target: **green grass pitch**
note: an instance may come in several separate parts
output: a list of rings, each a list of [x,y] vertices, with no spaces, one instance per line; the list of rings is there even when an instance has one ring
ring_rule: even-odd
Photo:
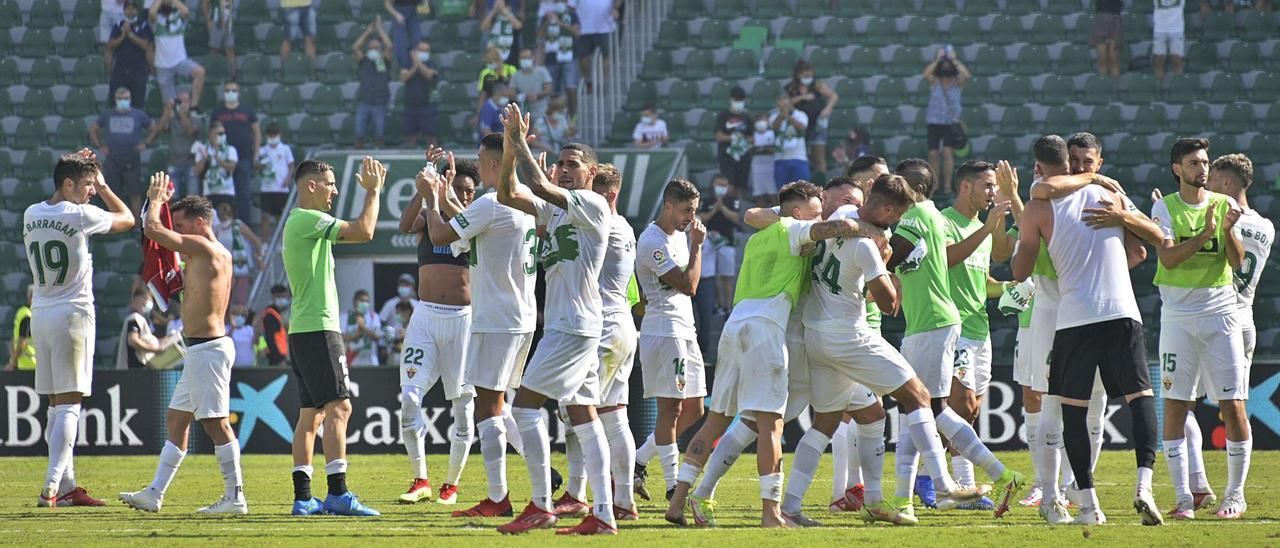
[[[365,545],[407,545],[421,542],[458,541],[520,546],[569,540],[544,530],[517,537],[502,537],[493,529],[506,519],[454,519],[447,513],[475,502],[484,492],[483,467],[474,453],[465,472],[459,505],[398,505],[393,501],[409,485],[407,458],[402,455],[355,455],[350,458],[349,486],[368,504],[384,513],[380,518],[291,517],[290,459],[285,455],[246,455],[244,465],[245,488],[251,514],[235,518],[195,516],[194,510],[221,497],[222,481],[212,454],[188,455],[158,514],[144,514],[127,509],[116,498],[116,492],[141,488],[151,480],[157,457],[77,457],[77,477],[91,494],[109,501],[106,508],[43,509],[34,507],[46,463],[44,458],[0,458],[0,538],[4,544],[82,546],[139,544],[172,545],[201,544],[250,547],[273,545],[332,545],[337,542]],[[717,494],[719,527],[712,529],[682,529],[667,524],[660,516],[665,504],[641,501],[639,522],[623,522],[619,537],[576,539],[571,542],[619,545],[813,546],[822,543],[891,543],[896,546],[1066,546],[1085,545],[1173,546],[1210,545],[1222,547],[1280,546],[1280,451],[1255,451],[1248,483],[1249,510],[1245,519],[1226,523],[1203,511],[1195,522],[1143,528],[1130,506],[1134,473],[1132,452],[1104,451],[1097,481],[1109,523],[1100,527],[1048,527],[1033,510],[1016,506],[1004,520],[994,520],[989,512],[945,512],[916,508],[921,523],[915,527],[866,526],[853,514],[828,513],[831,465],[827,455],[806,501],[806,514],[825,523],[823,528],[801,530],[758,530],[758,488],[752,455],[745,455],[722,483]],[[527,473],[520,458],[512,453],[507,460],[517,514],[528,499]],[[1158,503],[1167,510],[1173,498],[1162,456],[1158,455],[1154,484]],[[1220,496],[1225,480],[1224,453],[1206,452],[1211,480]],[[1030,471],[1028,452],[1001,453],[1002,459],[1019,470]],[[431,455],[429,464],[437,482],[446,465],[446,455]],[[661,493],[661,478],[651,466],[650,480],[653,493]],[[565,470],[563,455],[555,454],[555,466]],[[315,484],[317,495],[325,489],[322,475]],[[886,478],[885,491],[892,490],[892,478]],[[892,455],[884,468],[892,474]],[[562,523],[577,524],[573,517]]]

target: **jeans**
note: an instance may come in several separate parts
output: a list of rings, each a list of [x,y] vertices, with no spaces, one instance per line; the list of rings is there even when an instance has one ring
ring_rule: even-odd
[[[252,180],[253,160],[257,155],[240,154],[238,150],[239,158],[246,158],[250,160],[241,160],[237,162],[233,175],[234,186],[235,190],[234,207],[237,219],[251,225],[250,216],[252,205],[251,192],[249,186]]]
[[[698,287],[693,300],[698,343],[704,358],[710,360],[716,353],[718,345],[711,340],[713,318],[717,300],[717,290],[714,278],[708,278],[699,283]]]
[[[386,105],[377,105],[357,104],[355,125],[356,139],[362,142],[368,135],[368,126],[372,122],[373,136],[377,142],[381,142],[384,137],[386,119],[388,110]]]
[[[179,198],[189,195],[196,195],[200,194],[201,189],[194,175],[193,165],[189,164],[185,165],[177,165],[171,164],[167,166],[167,172],[174,187],[175,195]]]
[[[391,35],[395,57],[399,67],[412,67],[410,52],[422,38],[422,30],[416,7],[408,7],[396,6],[396,10],[405,20],[405,24],[401,25],[392,19]]]
[[[544,65],[547,69],[551,76],[553,81],[553,92],[557,94],[565,93],[566,88],[577,89],[579,78],[576,61],[561,62],[555,61],[555,54],[550,54],[546,56],[547,60]]]
[[[775,184],[779,190],[786,184],[799,180],[809,180],[811,176],[809,164],[807,160],[792,160],[775,160],[774,165],[774,170]]]

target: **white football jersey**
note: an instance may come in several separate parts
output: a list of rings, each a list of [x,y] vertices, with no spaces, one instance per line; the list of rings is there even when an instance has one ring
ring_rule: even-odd
[[[1270,254],[1272,244],[1275,238],[1275,228],[1272,222],[1252,209],[1246,209],[1234,228],[1237,236],[1241,239],[1245,253],[1241,268],[1234,273],[1235,285],[1241,306],[1247,308],[1252,308],[1256,289]]]
[[[647,300],[644,316],[639,334],[672,337],[696,341],[696,331],[693,316],[692,299],[660,280],[661,276],[675,269],[685,270],[690,259],[688,239],[686,232],[679,232],[669,235],[652,222],[641,235],[637,242],[635,273],[641,290]]]
[[[462,239],[470,240],[470,279],[472,286],[472,333],[532,333],[536,326],[536,301],[534,292],[537,272],[538,240],[534,217],[497,202],[496,194],[491,193],[477,197],[466,209],[450,220],[450,224]]]
[[[110,232],[112,214],[90,204],[79,205],[64,201],[52,205],[42,201],[27,207],[23,221],[23,240],[35,287],[32,309],[69,303],[92,306],[94,301],[92,290],[93,265],[88,246],[88,236]]]
[[[607,248],[600,278],[600,290],[604,313],[626,312],[630,310],[627,297],[628,286],[635,267],[636,247],[636,239],[632,228],[623,215],[611,214],[608,220],[609,231]]]
[[[853,335],[870,333],[866,320],[865,283],[889,273],[872,238],[846,238],[818,241],[813,260],[813,284],[804,309],[804,323],[806,328],[829,333]],[[834,213],[831,218],[857,219],[856,209],[849,211],[846,206]]]
[[[566,210],[534,196],[538,224],[547,226],[540,256],[546,279],[546,296],[543,313],[545,329],[587,337],[600,337],[603,329],[602,301],[599,281],[606,253],[606,244],[609,237],[608,218],[611,214],[607,201],[603,196],[590,190],[569,190]]]

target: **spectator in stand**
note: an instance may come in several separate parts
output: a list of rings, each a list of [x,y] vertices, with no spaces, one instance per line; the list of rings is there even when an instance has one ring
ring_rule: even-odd
[[[518,0],[493,0],[480,24],[480,30],[488,35],[487,46],[498,48],[501,60],[508,63],[513,63],[517,60],[513,54],[521,50],[519,32],[523,27],[523,21],[517,14],[520,8]]]
[[[235,38],[233,23],[240,0],[201,0],[201,8],[207,28],[209,37],[209,47],[213,55],[225,55],[228,67],[234,77],[237,65],[236,61]]]
[[[257,338],[252,322],[252,313],[244,304],[233,304],[229,310],[229,324],[226,332],[233,342],[235,353],[233,361],[233,367],[251,367],[256,365],[256,353],[254,349]]]
[[[172,102],[165,103],[162,117],[157,125],[160,131],[168,131],[170,135],[169,144],[169,157],[166,171],[175,187],[175,195],[182,196],[201,193],[198,181],[194,175],[192,146],[199,138],[199,131],[204,127],[204,116],[190,109],[190,94],[180,90]]]
[[[923,75],[930,86],[930,97],[925,115],[927,127],[928,161],[934,173],[943,173],[939,194],[953,194],[952,186],[954,171],[954,149],[962,147],[965,141],[964,129],[961,123],[962,106],[961,102],[962,88],[969,81],[970,72],[956,56],[953,47],[949,45],[938,49],[934,60],[925,68]]]
[[[412,60],[411,50],[423,39],[421,24],[418,12],[418,6],[423,3],[422,0],[383,0],[384,8],[392,20],[391,37],[392,51],[398,67],[404,68],[411,66]]]
[[[154,53],[154,35],[150,23],[139,16],[140,11],[137,0],[127,0],[124,5],[123,18],[110,30],[109,38],[106,42],[105,59],[109,76],[109,89],[127,88],[131,91],[132,107],[139,109],[144,108],[147,84],[151,70],[151,60]]]
[[[217,205],[214,232],[219,242],[231,253],[233,277],[231,291],[231,305],[247,303],[253,271],[264,262],[264,250],[261,241],[245,223],[236,218],[235,211],[231,204],[224,202]]]
[[[784,91],[798,110],[803,111],[810,121],[805,136],[808,149],[808,156],[814,168],[821,173],[826,173],[826,161],[829,119],[839,99],[834,90],[823,81],[815,80],[814,68],[806,61],[800,60],[794,65],[792,79],[784,87]]]
[[[704,241],[711,241],[710,254],[704,254],[703,263],[714,262],[714,277],[718,304],[716,315],[727,315],[733,305],[737,266],[735,239],[739,219],[740,201],[728,178],[718,173],[712,181],[712,198],[702,204],[702,210],[698,215],[708,231]]]
[[[13,322],[13,327],[10,356],[4,371],[34,371],[36,367],[36,358],[35,347],[30,328],[31,307],[35,285],[27,286],[26,302],[16,310]]]
[[[257,161],[260,186],[260,206],[263,214],[262,223],[263,240],[270,241],[278,221],[287,203],[295,162],[291,147],[282,141],[282,130],[278,123],[272,122],[267,126],[267,143],[258,150]]]
[[[656,106],[652,104],[646,104],[643,108],[640,119],[633,128],[633,147],[644,149],[659,148],[665,146],[669,140],[668,130],[665,120],[659,118]]]
[[[277,284],[270,289],[272,299],[270,305],[264,309],[261,319],[262,326],[261,331],[266,347],[264,351],[267,366],[284,366],[287,361],[289,352],[287,332],[288,326],[287,316],[291,303],[289,290],[285,285]]]
[[[751,145],[749,139],[751,129],[751,118],[746,109],[746,91],[736,85],[730,92],[728,108],[718,114],[715,123],[715,137],[718,144],[718,152],[717,156],[720,173],[728,177],[732,184],[742,192],[747,191],[751,164],[748,154]]]
[[[419,137],[429,146],[436,146],[439,137],[437,105],[431,99],[440,78],[436,63],[431,59],[430,44],[425,40],[420,40],[413,52],[411,64],[400,70],[400,81],[403,85],[404,108],[403,129],[409,148],[417,148]]]
[[[1183,60],[1185,53],[1185,31],[1184,0],[1154,0],[1152,56],[1155,73],[1158,79],[1163,80],[1165,73],[1165,62],[1167,57],[1172,57],[1172,74],[1181,74],[1183,70]]]
[[[97,39],[99,44],[105,44],[110,40],[113,30],[125,17],[125,3],[131,0],[101,0],[101,7],[99,21],[97,31]]]
[[[417,283],[413,275],[409,273],[404,273],[399,276],[397,286],[397,295],[385,301],[379,311],[379,317],[383,324],[398,328],[403,328],[406,324],[399,324],[397,316],[397,305],[401,303],[409,303],[411,306],[416,297],[416,291]]]
[[[1098,71],[1100,75],[1118,77],[1120,73],[1119,56],[1119,47],[1124,44],[1124,28],[1122,14],[1124,0],[1097,0],[1091,44],[1097,50],[1098,64]]]
[[[535,64],[534,53],[529,49],[522,49],[519,53],[519,70],[511,76],[511,85],[516,93],[516,99],[532,117],[542,117],[546,114],[548,98],[551,94],[553,89],[553,80],[548,70],[544,67]]]
[[[1239,9],[1246,10],[1252,7],[1261,12],[1266,12],[1270,11],[1270,0],[1200,0],[1200,12],[1202,17],[1210,14],[1213,9],[1221,9],[1229,14],[1233,14]]]
[[[832,151],[832,155],[835,162],[835,168],[843,173],[847,171],[848,167],[858,158],[872,154],[870,134],[864,128],[858,127],[850,130],[839,146]]]
[[[414,307],[412,303],[406,302],[400,302],[396,304],[394,317],[395,321],[394,330],[389,342],[391,347],[387,349],[387,363],[401,363],[401,355],[403,348],[403,344],[408,326],[410,322]]]
[[[384,142],[385,125],[390,97],[390,73],[389,66],[390,40],[383,30],[381,16],[378,16],[353,43],[353,55],[356,62],[359,85],[357,92],[357,99],[355,129],[355,148],[363,149],[371,126],[375,145],[380,148]]]
[[[380,317],[371,309],[369,292],[361,288],[353,294],[352,306],[343,317],[342,328],[343,336],[346,343],[347,363],[351,365],[378,365],[379,344],[382,337],[382,327]]]
[[[549,101],[546,115],[533,121],[535,126],[534,133],[538,137],[532,144],[538,151],[557,154],[561,147],[571,141],[576,134],[576,129],[571,123],[566,113],[566,98],[560,97]]]
[[[775,192],[787,183],[802,180],[810,180],[811,174],[805,138],[810,119],[805,112],[796,108],[791,99],[784,95],[777,99],[777,108],[770,114],[769,125],[777,136],[778,150],[774,163],[774,172]]]
[[[192,107],[198,110],[203,89],[206,71],[203,67],[188,57],[185,45],[185,34],[190,13],[188,7],[179,0],[154,0],[149,9],[149,18],[155,37],[154,67],[163,102],[171,102],[176,94],[176,78],[180,76],[191,78]]]
[[[751,137],[750,189],[753,196],[757,201],[772,202],[772,198],[777,192],[775,181],[774,164],[777,151],[777,135],[770,126],[768,114],[761,113],[757,115],[753,125],[754,131]]]
[[[157,128],[145,113],[131,106],[130,91],[124,87],[116,88],[114,108],[103,112],[89,127],[90,141],[105,159],[102,164],[104,180],[127,200],[135,216],[140,214],[144,190],[141,176],[140,155],[147,143],[153,140]],[[105,142],[101,133],[105,127],[106,133]]]
[[[553,93],[565,95],[568,99],[569,112],[576,112],[576,91],[579,78],[578,66],[574,59],[574,50],[575,38],[580,31],[580,23],[575,9],[565,0],[557,0],[550,2],[542,2],[539,7],[541,21],[538,31],[538,41],[544,64],[553,79]]]
[[[478,123],[478,139],[492,133],[500,133],[504,130],[500,117],[500,112],[509,103],[512,94],[505,82],[498,82],[493,85],[491,95],[486,98],[477,115]]]
[[[192,146],[192,153],[195,159],[194,172],[196,176],[202,183],[201,194],[209,199],[216,207],[224,204],[234,206],[235,195],[234,174],[239,158],[237,151],[227,143],[225,131],[221,123],[215,121],[210,124],[207,142],[195,141]]]
[[[491,94],[493,86],[499,83],[508,84],[511,78],[518,70],[515,66],[504,62],[501,52],[494,45],[485,49],[483,56],[484,67],[480,70],[477,88],[479,92],[477,107],[477,112]]]
[[[282,65],[291,52],[294,41],[303,40],[305,56],[314,61],[316,54],[315,40],[316,30],[316,20],[313,0],[280,0],[280,6],[282,11],[284,31],[284,38],[281,43],[280,50],[280,58]]]
[[[118,344],[116,365],[117,369],[142,369],[158,353],[163,351],[167,346],[154,336],[150,320],[153,304],[149,290],[140,287],[133,292],[128,314],[124,321],[120,340]]]
[[[225,131],[227,143],[236,150],[237,157],[247,159],[243,162],[238,162],[233,175],[236,199],[235,206],[237,217],[248,220],[252,206],[250,184],[256,164],[257,153],[261,147],[261,133],[258,118],[254,109],[240,101],[240,85],[232,79],[223,85],[223,104],[211,111],[210,120],[221,124]]]
[[[576,9],[580,22],[580,33],[575,43],[575,57],[579,63],[580,72],[586,80],[587,90],[591,91],[592,83],[589,76],[592,57],[597,50],[601,53],[602,61],[607,62],[612,52],[608,50],[609,36],[617,30],[617,24],[621,17],[622,0],[578,0]]]
[[[693,297],[694,321],[698,344],[704,360],[712,360],[718,349],[717,341],[712,337],[717,306],[717,289],[716,284],[710,282],[716,277],[716,265],[714,260],[708,260],[714,252],[712,245],[708,238],[704,238],[700,249],[703,256],[701,263],[700,279],[707,283],[699,283]]]

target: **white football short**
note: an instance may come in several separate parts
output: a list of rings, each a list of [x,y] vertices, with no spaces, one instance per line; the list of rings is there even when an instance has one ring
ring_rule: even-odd
[[[950,386],[953,375],[954,354],[961,327],[957,324],[910,335],[903,338],[901,345],[902,350],[901,355],[911,367],[929,391],[931,398],[941,398],[950,396]]]
[[[1249,363],[1246,358],[1242,325],[1237,314],[1217,314],[1172,320],[1162,320],[1159,338],[1159,348],[1163,394],[1163,398],[1184,401],[1193,401],[1199,397],[1201,382],[1209,398],[1219,400],[1248,400]]]
[[[696,340],[654,335],[641,334],[639,340],[639,355],[644,385],[644,398],[652,397],[675,399],[699,398],[707,395],[704,362]]]
[[[916,375],[902,355],[878,334],[870,333],[858,335],[834,334],[811,329],[806,329],[806,347],[810,368],[813,408],[818,413],[862,408],[874,403],[878,398],[900,388]]]
[[[400,362],[400,387],[416,387],[425,395],[438,380],[442,383],[445,399],[452,401],[465,394],[474,395],[474,389],[462,381],[471,322],[471,307],[446,306],[415,300],[413,314],[405,333]]]
[[[953,371],[953,376],[962,385],[979,396],[984,396],[987,392],[990,383],[992,371],[992,348],[990,339],[976,340],[960,337],[956,346]]]
[[[211,341],[204,342],[187,348],[180,377],[175,387],[169,405],[171,409],[192,413],[196,420],[228,417],[230,396],[229,383],[235,355],[235,346],[231,338],[224,336]]]
[[[533,333],[480,333],[472,332],[467,344],[466,365],[463,382],[472,387],[501,392],[521,387],[521,379],[532,341]]]
[[[1240,321],[1242,325],[1241,330],[1242,333],[1245,356],[1250,365],[1252,364],[1256,346],[1257,332],[1254,320],[1252,308],[1244,308],[1239,311]]]
[[[787,353],[788,392],[787,397],[787,404],[783,418],[784,423],[793,420],[803,413],[805,409],[811,405],[811,394],[810,367],[804,340],[806,330],[802,322],[797,319],[793,319],[789,322],[785,337],[785,345]],[[717,381],[720,374],[717,369]],[[797,316],[793,311],[792,316]]]
[[[601,406],[625,405],[629,403],[629,381],[636,357],[637,333],[630,311],[621,311],[613,313],[607,313],[604,317],[602,335],[598,351],[599,365],[598,377],[601,381]]]
[[[1056,334],[1057,311],[1056,307],[1044,306],[1043,302],[1037,301],[1032,316],[1029,337],[1026,347],[1028,370],[1031,390],[1047,394],[1049,382],[1049,366],[1050,356]]]
[[[35,387],[38,395],[49,395],[79,392],[87,398],[92,392],[93,362],[95,343],[95,312],[94,307],[65,303],[33,309],[31,316],[31,333],[35,345],[37,365],[35,379]]]
[[[559,402],[561,406],[578,405],[598,405],[600,400],[599,355],[600,338],[572,334],[546,329],[525,371],[520,386]]]
[[[1014,381],[1020,386],[1026,387],[1031,385],[1030,361],[1029,343],[1030,337],[1030,327],[1019,327],[1016,334],[1016,339],[1014,352],[1013,377]]]
[[[788,404],[788,359],[785,341],[785,330],[773,322],[757,318],[746,318],[728,322],[724,327],[719,341],[716,375],[710,406],[710,410],[730,417],[755,412],[783,414]]]

